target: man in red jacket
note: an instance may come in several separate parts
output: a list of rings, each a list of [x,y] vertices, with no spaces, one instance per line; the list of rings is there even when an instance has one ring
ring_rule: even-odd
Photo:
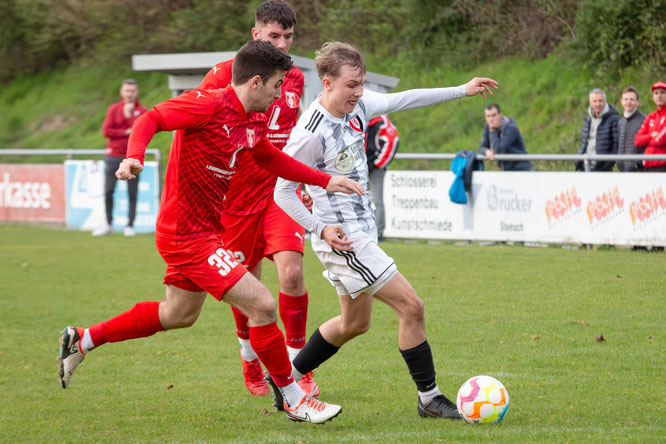
[[[148,110],[138,101],[139,88],[135,79],[127,79],[122,82],[120,90],[120,100],[109,107],[102,129],[103,134],[108,140],[105,155],[105,196],[106,224],[93,232],[93,236],[99,236],[111,233],[112,229],[113,195],[117,179],[115,173],[127,152],[128,142],[132,127],[136,119]],[[138,179],[128,180],[129,208],[129,216],[128,223],[123,232],[125,236],[135,236],[133,227],[136,211],[138,188]]]
[[[644,154],[666,154],[666,82],[660,81],[652,85],[652,92],[653,100],[657,107],[655,111],[648,115],[635,137],[635,145],[638,147],[646,147]],[[666,172],[666,161],[662,160],[646,160],[642,162],[647,172]]]

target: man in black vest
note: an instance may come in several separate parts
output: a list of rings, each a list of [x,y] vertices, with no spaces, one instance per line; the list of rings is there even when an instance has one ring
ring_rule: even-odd
[[[643,154],[646,147],[637,147],[633,139],[647,116],[638,109],[639,102],[638,93],[634,86],[629,86],[623,90],[621,97],[621,104],[624,110],[623,116],[619,118],[618,125],[618,154]],[[644,169],[641,161],[634,160],[628,161],[618,161],[617,165],[620,172],[631,172],[640,171]]]
[[[617,154],[618,148],[618,114],[615,108],[607,103],[604,91],[600,89],[593,89],[589,95],[589,105],[588,112],[584,119],[583,124],[580,148],[578,154]],[[593,161],[589,163],[591,171],[612,171],[615,161],[607,161],[601,162]],[[581,160],[576,163],[576,170],[584,170],[584,165]]]

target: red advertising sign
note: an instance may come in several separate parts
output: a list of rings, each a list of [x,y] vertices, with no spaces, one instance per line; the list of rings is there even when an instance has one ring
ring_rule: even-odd
[[[64,169],[63,165],[39,164],[0,164],[0,221],[57,222],[65,222],[65,204]]]

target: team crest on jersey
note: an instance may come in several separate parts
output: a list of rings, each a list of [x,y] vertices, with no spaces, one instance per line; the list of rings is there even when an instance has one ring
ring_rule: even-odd
[[[338,154],[334,163],[334,168],[339,172],[345,174],[351,173],[354,169],[355,161],[353,152],[348,148]]]
[[[256,141],[255,136],[255,130],[249,128],[246,130],[247,140],[249,148],[252,148],[254,145]]]
[[[287,105],[291,108],[294,109],[298,107],[298,104],[295,93],[290,91],[285,91]]]
[[[352,129],[353,129],[358,132],[363,133],[363,129],[362,124],[358,116],[355,116],[355,117],[351,119],[349,123]]]

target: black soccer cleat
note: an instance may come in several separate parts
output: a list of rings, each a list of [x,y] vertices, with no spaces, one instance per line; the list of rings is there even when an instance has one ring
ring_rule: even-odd
[[[431,417],[453,419],[462,419],[462,418],[458,411],[456,404],[451,401],[446,397],[441,394],[433,398],[424,406],[419,397],[417,405],[417,411],[420,417]]]
[[[272,379],[268,372],[266,372],[266,380],[270,386],[273,393],[273,406],[279,411],[284,411],[284,401],[281,390],[279,388]]]

